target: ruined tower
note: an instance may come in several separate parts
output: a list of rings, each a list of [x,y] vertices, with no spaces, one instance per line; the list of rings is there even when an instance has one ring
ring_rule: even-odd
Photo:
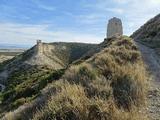
[[[107,38],[113,37],[115,35],[123,35],[123,31],[122,22],[119,18],[114,17],[108,21],[107,32]]]
[[[43,44],[41,40],[37,40],[37,54],[42,54],[43,52]]]

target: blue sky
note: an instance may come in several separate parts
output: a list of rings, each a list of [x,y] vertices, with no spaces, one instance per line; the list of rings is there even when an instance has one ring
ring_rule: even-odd
[[[109,19],[115,16],[121,18],[123,23],[124,30],[124,34],[130,35],[148,20],[156,15],[160,12],[160,0],[0,0],[0,44],[8,43],[9,44],[22,44],[31,45],[35,44],[36,40],[39,39],[43,40],[45,42],[53,42],[57,41],[72,42],[80,42],[97,43],[102,42],[106,34],[106,28],[108,19]]]

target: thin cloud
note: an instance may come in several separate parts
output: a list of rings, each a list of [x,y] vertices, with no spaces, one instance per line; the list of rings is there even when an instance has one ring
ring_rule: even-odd
[[[45,10],[52,11],[56,10],[56,7],[50,6],[48,6],[40,4],[39,7]]]
[[[94,15],[102,14],[100,15],[105,16],[100,18],[105,19],[106,15],[111,17],[115,16],[116,17],[120,17],[122,20],[124,28],[124,33],[128,35],[130,35],[142,25],[147,21],[159,13],[160,9],[160,0],[140,0],[142,1],[136,0],[99,0],[94,3],[95,4],[89,3],[88,5],[86,4],[83,6],[90,8],[92,8],[96,14]],[[94,16],[95,18],[97,17],[95,16]],[[130,24],[131,22],[132,24],[132,25]],[[89,24],[89,21],[88,22]]]
[[[111,12],[119,14],[123,14],[124,12],[124,10],[120,8],[107,8],[106,10],[109,12]]]
[[[134,0],[132,1],[130,0],[129,5],[128,3],[126,7],[124,7],[124,8],[126,12],[125,11],[125,15],[124,15],[126,20],[125,21],[125,26],[124,30],[129,32],[128,33],[129,35],[136,30],[146,22],[153,17],[159,13],[160,9],[160,0],[144,0],[138,1],[140,0]],[[129,22],[130,24],[131,22],[135,24],[131,26],[128,26]]]
[[[57,4],[58,3],[56,0],[51,2],[47,1],[37,0],[31,0],[31,2],[27,2],[24,6],[26,8],[21,7],[20,3],[16,6],[16,2],[9,4],[5,4],[0,5],[2,8],[2,12],[0,16],[0,42],[6,42],[11,43],[9,42],[30,43],[34,44],[36,39],[41,39],[47,41],[45,42],[64,41],[87,42],[101,42],[105,36],[106,28],[107,21],[112,17],[118,17],[122,19],[124,31],[124,34],[130,35],[148,20],[158,14],[160,10],[160,0],[140,0],[142,1],[136,0],[97,0],[92,2],[81,0],[78,3],[75,10],[69,9],[72,8],[71,4],[66,4],[66,8],[62,8],[62,6]],[[54,6],[53,2],[54,3],[58,6]],[[32,25],[36,23],[39,25]],[[17,24],[21,22],[23,24]],[[23,11],[24,15],[21,14]],[[72,2],[71,0],[67,2]]]
[[[47,5],[38,0],[32,0],[33,3],[37,5],[35,6],[37,6],[42,9],[49,11],[55,11],[56,9],[56,7],[55,6]]]
[[[99,21],[105,16],[101,14],[96,14],[92,13],[94,14],[79,15],[75,16],[75,18],[79,23],[90,24],[95,24]]]
[[[113,0],[115,3],[124,4],[128,3],[132,0]],[[134,1],[135,0],[133,0],[133,1]]]
[[[48,25],[40,25],[22,24],[4,23],[0,23],[0,39],[2,40],[1,43],[7,43],[5,42],[12,43],[17,43],[22,44],[26,42],[27,43],[29,43],[34,44],[37,39],[40,39],[44,41],[45,42],[65,41],[66,42],[76,42],[93,43],[101,42],[104,40],[100,37],[89,34],[81,34],[71,31],[66,30],[55,31],[57,30],[49,31],[48,29]]]

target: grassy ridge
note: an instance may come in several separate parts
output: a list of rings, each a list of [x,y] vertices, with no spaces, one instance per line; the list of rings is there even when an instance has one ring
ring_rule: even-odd
[[[37,120],[50,120],[54,119],[59,120],[144,120],[148,118],[143,113],[138,111],[145,105],[145,100],[147,85],[148,75],[142,60],[141,55],[134,43],[132,39],[125,36],[109,38],[98,46],[101,46],[96,54],[89,56],[85,57],[79,62],[70,65],[66,70],[54,71],[48,73],[46,68],[40,68],[38,73],[31,71],[32,72],[27,71],[18,75],[12,77],[16,79],[12,81],[15,84],[9,84],[12,85],[6,89],[11,90],[17,90],[7,96],[11,96],[11,98],[5,100],[5,93],[2,97],[4,101],[12,100],[7,103],[12,103],[12,107],[14,107],[22,105],[23,101],[28,102],[35,99],[37,95],[42,94],[38,86],[42,85],[41,90],[44,86],[43,92],[48,90],[49,94],[49,98],[44,97],[46,102],[40,108],[41,104],[39,102],[36,104],[37,108],[29,108],[27,111],[32,111],[32,113],[27,113],[24,109],[22,113],[20,108],[18,113],[11,112],[5,116],[6,119],[11,120],[16,120],[21,119],[26,120],[30,119]],[[30,91],[26,96],[28,88],[33,90],[37,90],[37,92]],[[21,76],[22,78],[18,80],[22,83],[16,83],[17,77]],[[29,75],[27,81],[23,77]],[[56,79],[53,77],[58,76]],[[16,95],[18,95],[16,99],[15,98]],[[48,84],[44,84],[47,82]],[[17,93],[13,95],[13,93]]]
[[[145,115],[139,112],[139,107],[144,106],[145,102],[146,90],[146,85],[148,77],[144,66],[141,57],[140,53],[137,48],[133,42],[133,40],[127,37],[119,37],[115,38],[109,39],[105,46],[107,46],[100,52],[96,54],[90,58],[79,64],[73,65],[66,71],[61,80],[51,84],[57,90],[56,94],[54,93],[51,98],[48,102],[42,109],[38,110],[33,119],[36,120],[47,120],[51,119],[66,120],[119,120],[142,120],[146,119]]]

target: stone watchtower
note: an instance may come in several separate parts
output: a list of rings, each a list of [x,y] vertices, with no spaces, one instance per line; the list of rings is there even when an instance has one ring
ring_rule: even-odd
[[[113,37],[115,35],[123,35],[123,31],[122,22],[119,18],[113,17],[113,18],[109,20],[107,28],[107,38]]]
[[[43,44],[41,40],[37,40],[37,54],[42,54],[43,52]]]

